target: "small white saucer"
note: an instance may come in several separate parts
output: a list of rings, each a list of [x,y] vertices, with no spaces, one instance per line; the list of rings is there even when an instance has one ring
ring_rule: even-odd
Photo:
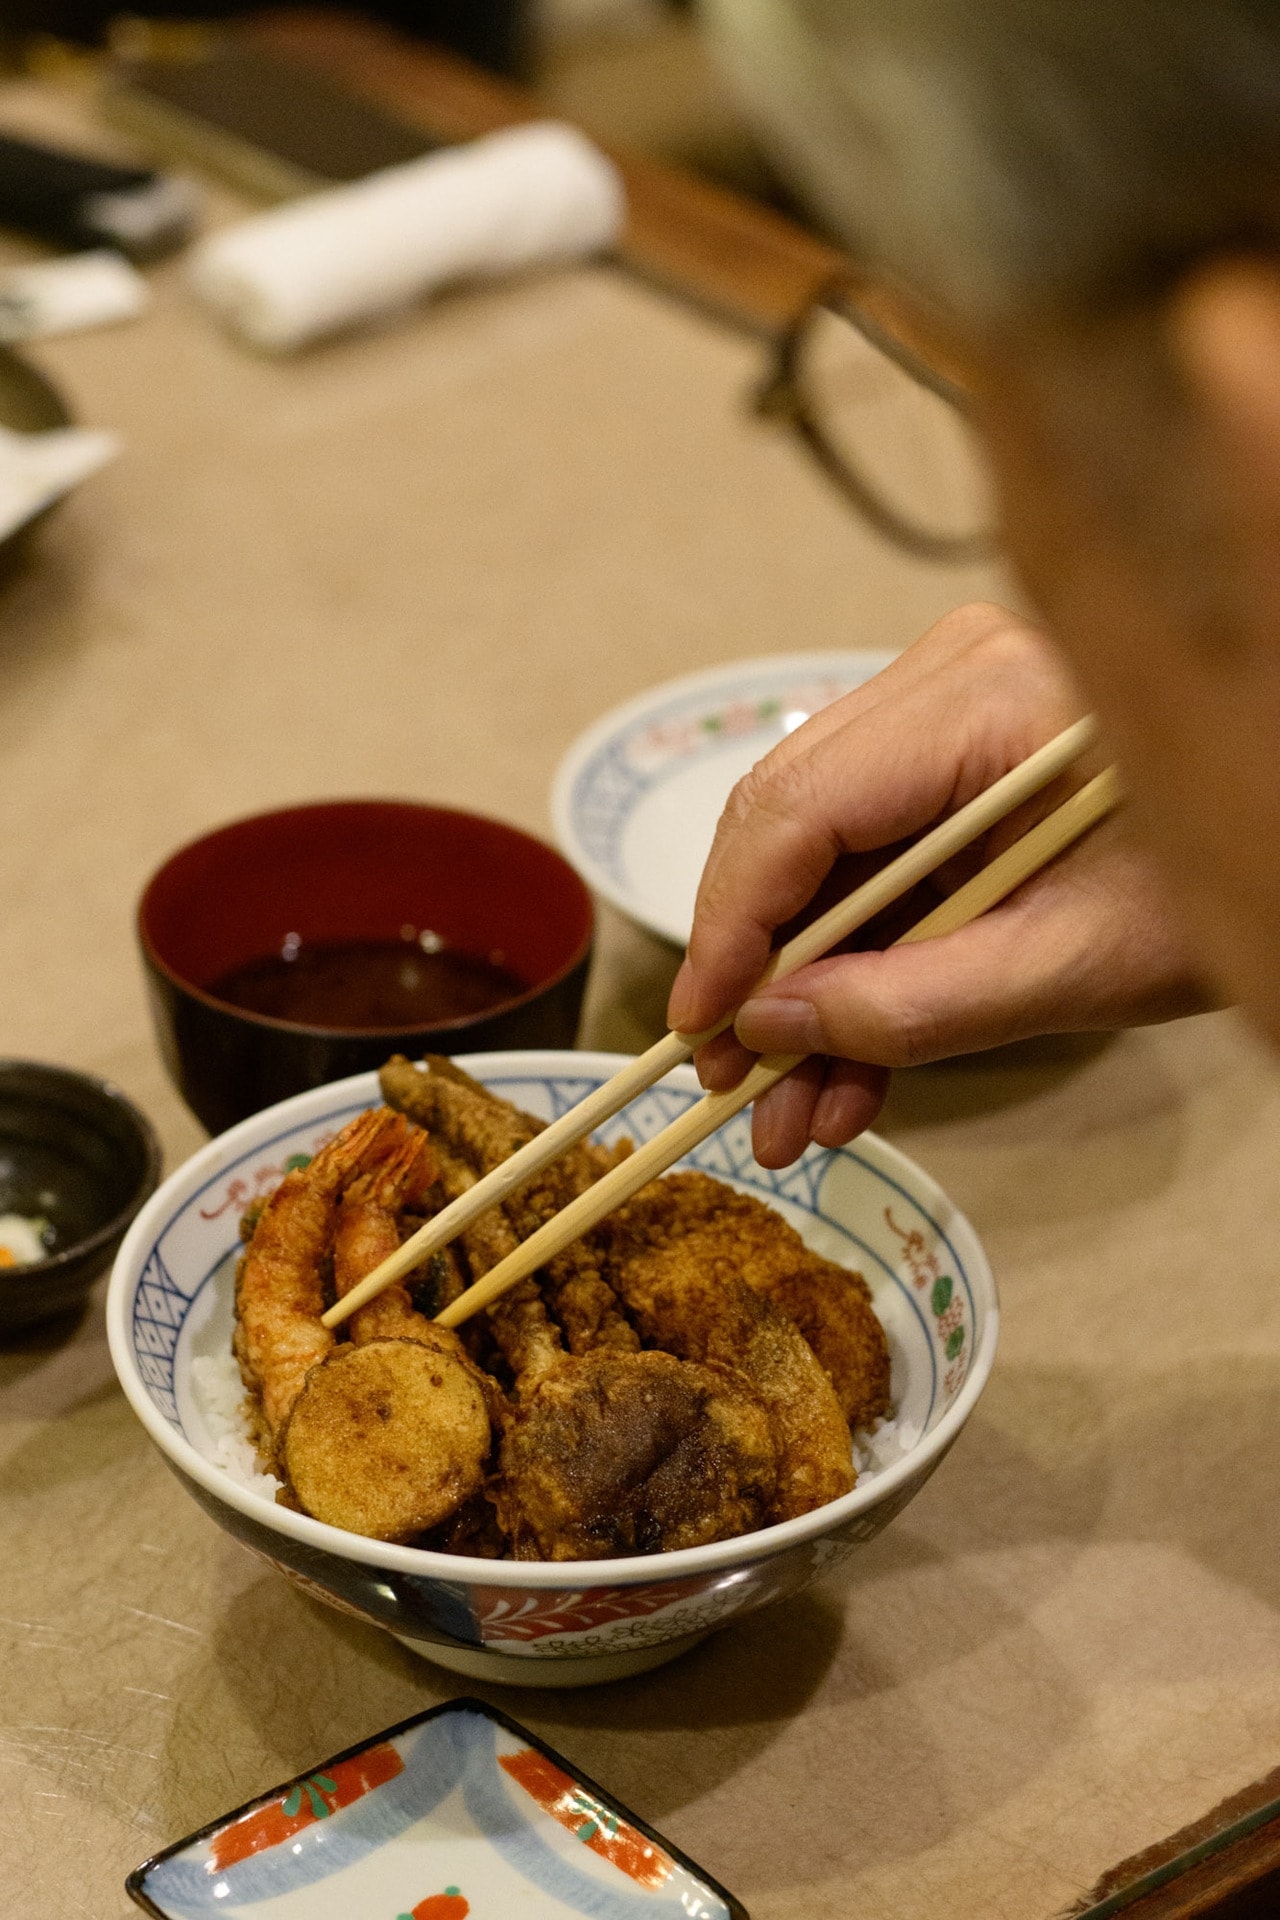
[[[579,737],[560,763],[552,790],[552,813],[559,846],[597,893],[642,925],[683,947],[689,937],[698,882],[722,808],[738,778],[812,713],[874,676],[896,656],[886,652],[851,651],[786,654],[730,663],[659,685],[607,713]]]

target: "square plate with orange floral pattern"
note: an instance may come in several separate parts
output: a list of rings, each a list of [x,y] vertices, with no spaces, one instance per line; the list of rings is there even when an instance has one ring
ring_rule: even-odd
[[[125,1886],[135,1903],[160,1920],[352,1920],[508,1920],[517,1912],[523,1920],[677,1920],[748,1920],[744,1907],[684,1855],[517,1723],[476,1700],[460,1699],[414,1717],[273,1790],[163,1851],[130,1874]]]

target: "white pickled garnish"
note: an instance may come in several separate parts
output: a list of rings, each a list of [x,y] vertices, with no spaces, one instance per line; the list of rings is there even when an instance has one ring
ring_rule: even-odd
[[[49,1222],[40,1218],[30,1218],[11,1212],[0,1215],[0,1267],[12,1264],[33,1264],[44,1260],[48,1255],[43,1236]]]

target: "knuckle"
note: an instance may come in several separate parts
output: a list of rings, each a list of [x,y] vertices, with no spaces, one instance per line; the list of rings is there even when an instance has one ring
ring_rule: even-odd
[[[899,1008],[895,1017],[893,1035],[894,1057],[888,1064],[900,1067],[910,1067],[926,1064],[939,1058],[943,1051],[938,1019],[930,1009],[917,1003],[907,1002]]]
[[[928,632],[925,639],[972,646],[979,645],[992,633],[1003,627],[1020,624],[1018,616],[994,601],[975,600],[950,610]]]
[[[1044,655],[1043,642],[1032,628],[1006,614],[1001,624],[992,627],[975,642],[971,662],[990,680],[1025,683],[1030,671],[1039,682]]]
[[[755,765],[735,784],[723,813],[720,831],[735,835],[745,830],[756,836],[760,834],[810,837],[823,818],[821,783],[815,782],[808,755],[799,755],[789,760],[773,762],[771,755]]]
[[[876,1065],[894,1069],[918,1066],[937,1059],[945,1050],[937,1014],[925,1003],[913,999],[878,997],[873,1001],[864,999],[857,1025],[856,1046],[849,1048],[850,1056],[866,1058]]]
[[[764,770],[768,762],[761,762],[754,766],[736,782],[723,809],[722,826],[736,831],[746,825],[756,813],[767,785],[767,777]]]

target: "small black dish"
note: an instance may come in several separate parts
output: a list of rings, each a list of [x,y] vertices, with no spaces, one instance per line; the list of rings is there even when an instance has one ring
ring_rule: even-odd
[[[79,1301],[113,1257],[131,1220],[157,1185],[162,1165],[159,1144],[148,1120],[116,1087],[91,1075],[38,1062],[0,1059],[0,1212],[47,1219],[49,1256],[41,1261],[0,1267],[0,1333],[13,1331],[65,1311]]]

